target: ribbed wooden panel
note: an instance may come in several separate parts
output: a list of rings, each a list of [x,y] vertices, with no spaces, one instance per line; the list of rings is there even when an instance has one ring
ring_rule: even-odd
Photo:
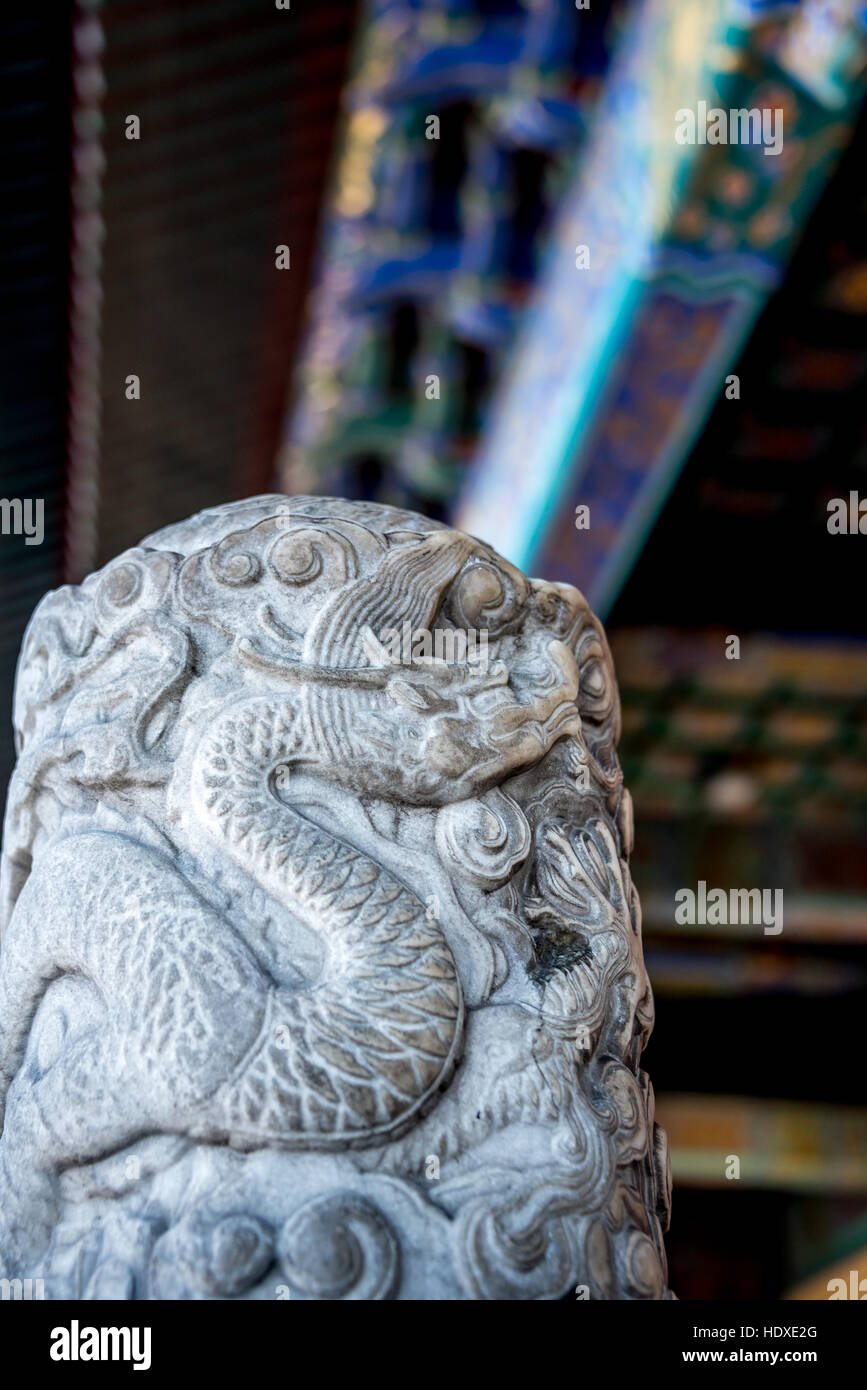
[[[63,6],[18,8],[0,21],[0,215],[0,497],[43,499],[46,537],[41,545],[25,545],[22,536],[0,535],[0,796],[4,795],[12,760],[11,713],[12,682],[20,639],[33,606],[44,591],[56,584],[59,570],[66,419],[66,367],[69,105],[69,27]]]
[[[102,272],[100,439],[93,542],[78,551],[75,568],[84,572],[152,530],[200,508],[269,486],[292,349],[301,311],[353,19],[353,0],[282,10],[241,0],[170,0],[156,5],[135,0],[110,0],[99,9],[104,35],[102,219],[106,228]],[[292,269],[275,269],[275,245],[291,247]],[[141,378],[141,400],[126,400],[125,379],[133,373]],[[126,139],[128,115],[140,117],[141,139]]]

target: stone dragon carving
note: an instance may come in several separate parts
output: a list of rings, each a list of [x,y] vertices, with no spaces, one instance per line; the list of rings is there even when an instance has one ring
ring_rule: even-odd
[[[619,715],[614,673],[602,630],[577,590],[526,578],[482,542],[405,511],[332,499],[266,497],[211,510],[154,535],[75,587],[45,596],[23,643],[14,705],[18,757],[4,827],[0,972],[0,1273],[45,1278],[51,1297],[481,1298],[668,1297],[662,1236],[670,1197],[665,1146],[638,1058],[652,1027],[652,1000],[641,955],[639,903],[628,874],[632,810],[615,755]],[[380,634],[408,624],[412,634],[482,632],[485,660],[388,659]]]

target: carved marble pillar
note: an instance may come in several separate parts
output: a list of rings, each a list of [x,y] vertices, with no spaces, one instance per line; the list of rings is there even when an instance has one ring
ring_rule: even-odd
[[[0,977],[0,1089],[6,1112],[0,1147],[0,1275],[45,1279],[46,1297],[195,1298],[668,1298],[662,1236],[670,1198],[666,1147],[640,1060],[654,1008],[642,958],[639,903],[628,870],[633,815],[616,756],[619,696],[604,633],[577,590],[526,578],[481,541],[407,512],[353,501],[270,496],[213,509],[154,535],[75,587],[45,596],[23,642],[14,707],[18,756],[4,827]]]

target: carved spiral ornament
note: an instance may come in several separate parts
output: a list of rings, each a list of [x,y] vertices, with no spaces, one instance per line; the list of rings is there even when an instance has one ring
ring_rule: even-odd
[[[337,1193],[317,1198],[303,1206],[287,1220],[280,1234],[279,1253],[282,1270],[293,1290],[309,1298],[339,1300],[384,1300],[393,1297],[400,1271],[400,1245],[388,1222],[370,1201],[353,1193]]]

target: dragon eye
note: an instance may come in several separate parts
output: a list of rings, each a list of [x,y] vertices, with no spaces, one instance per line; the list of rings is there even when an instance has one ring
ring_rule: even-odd
[[[449,606],[458,625],[465,628],[498,632],[518,617],[526,602],[528,587],[525,577],[505,562],[495,565],[486,561],[475,560],[456,579],[449,600]]]

